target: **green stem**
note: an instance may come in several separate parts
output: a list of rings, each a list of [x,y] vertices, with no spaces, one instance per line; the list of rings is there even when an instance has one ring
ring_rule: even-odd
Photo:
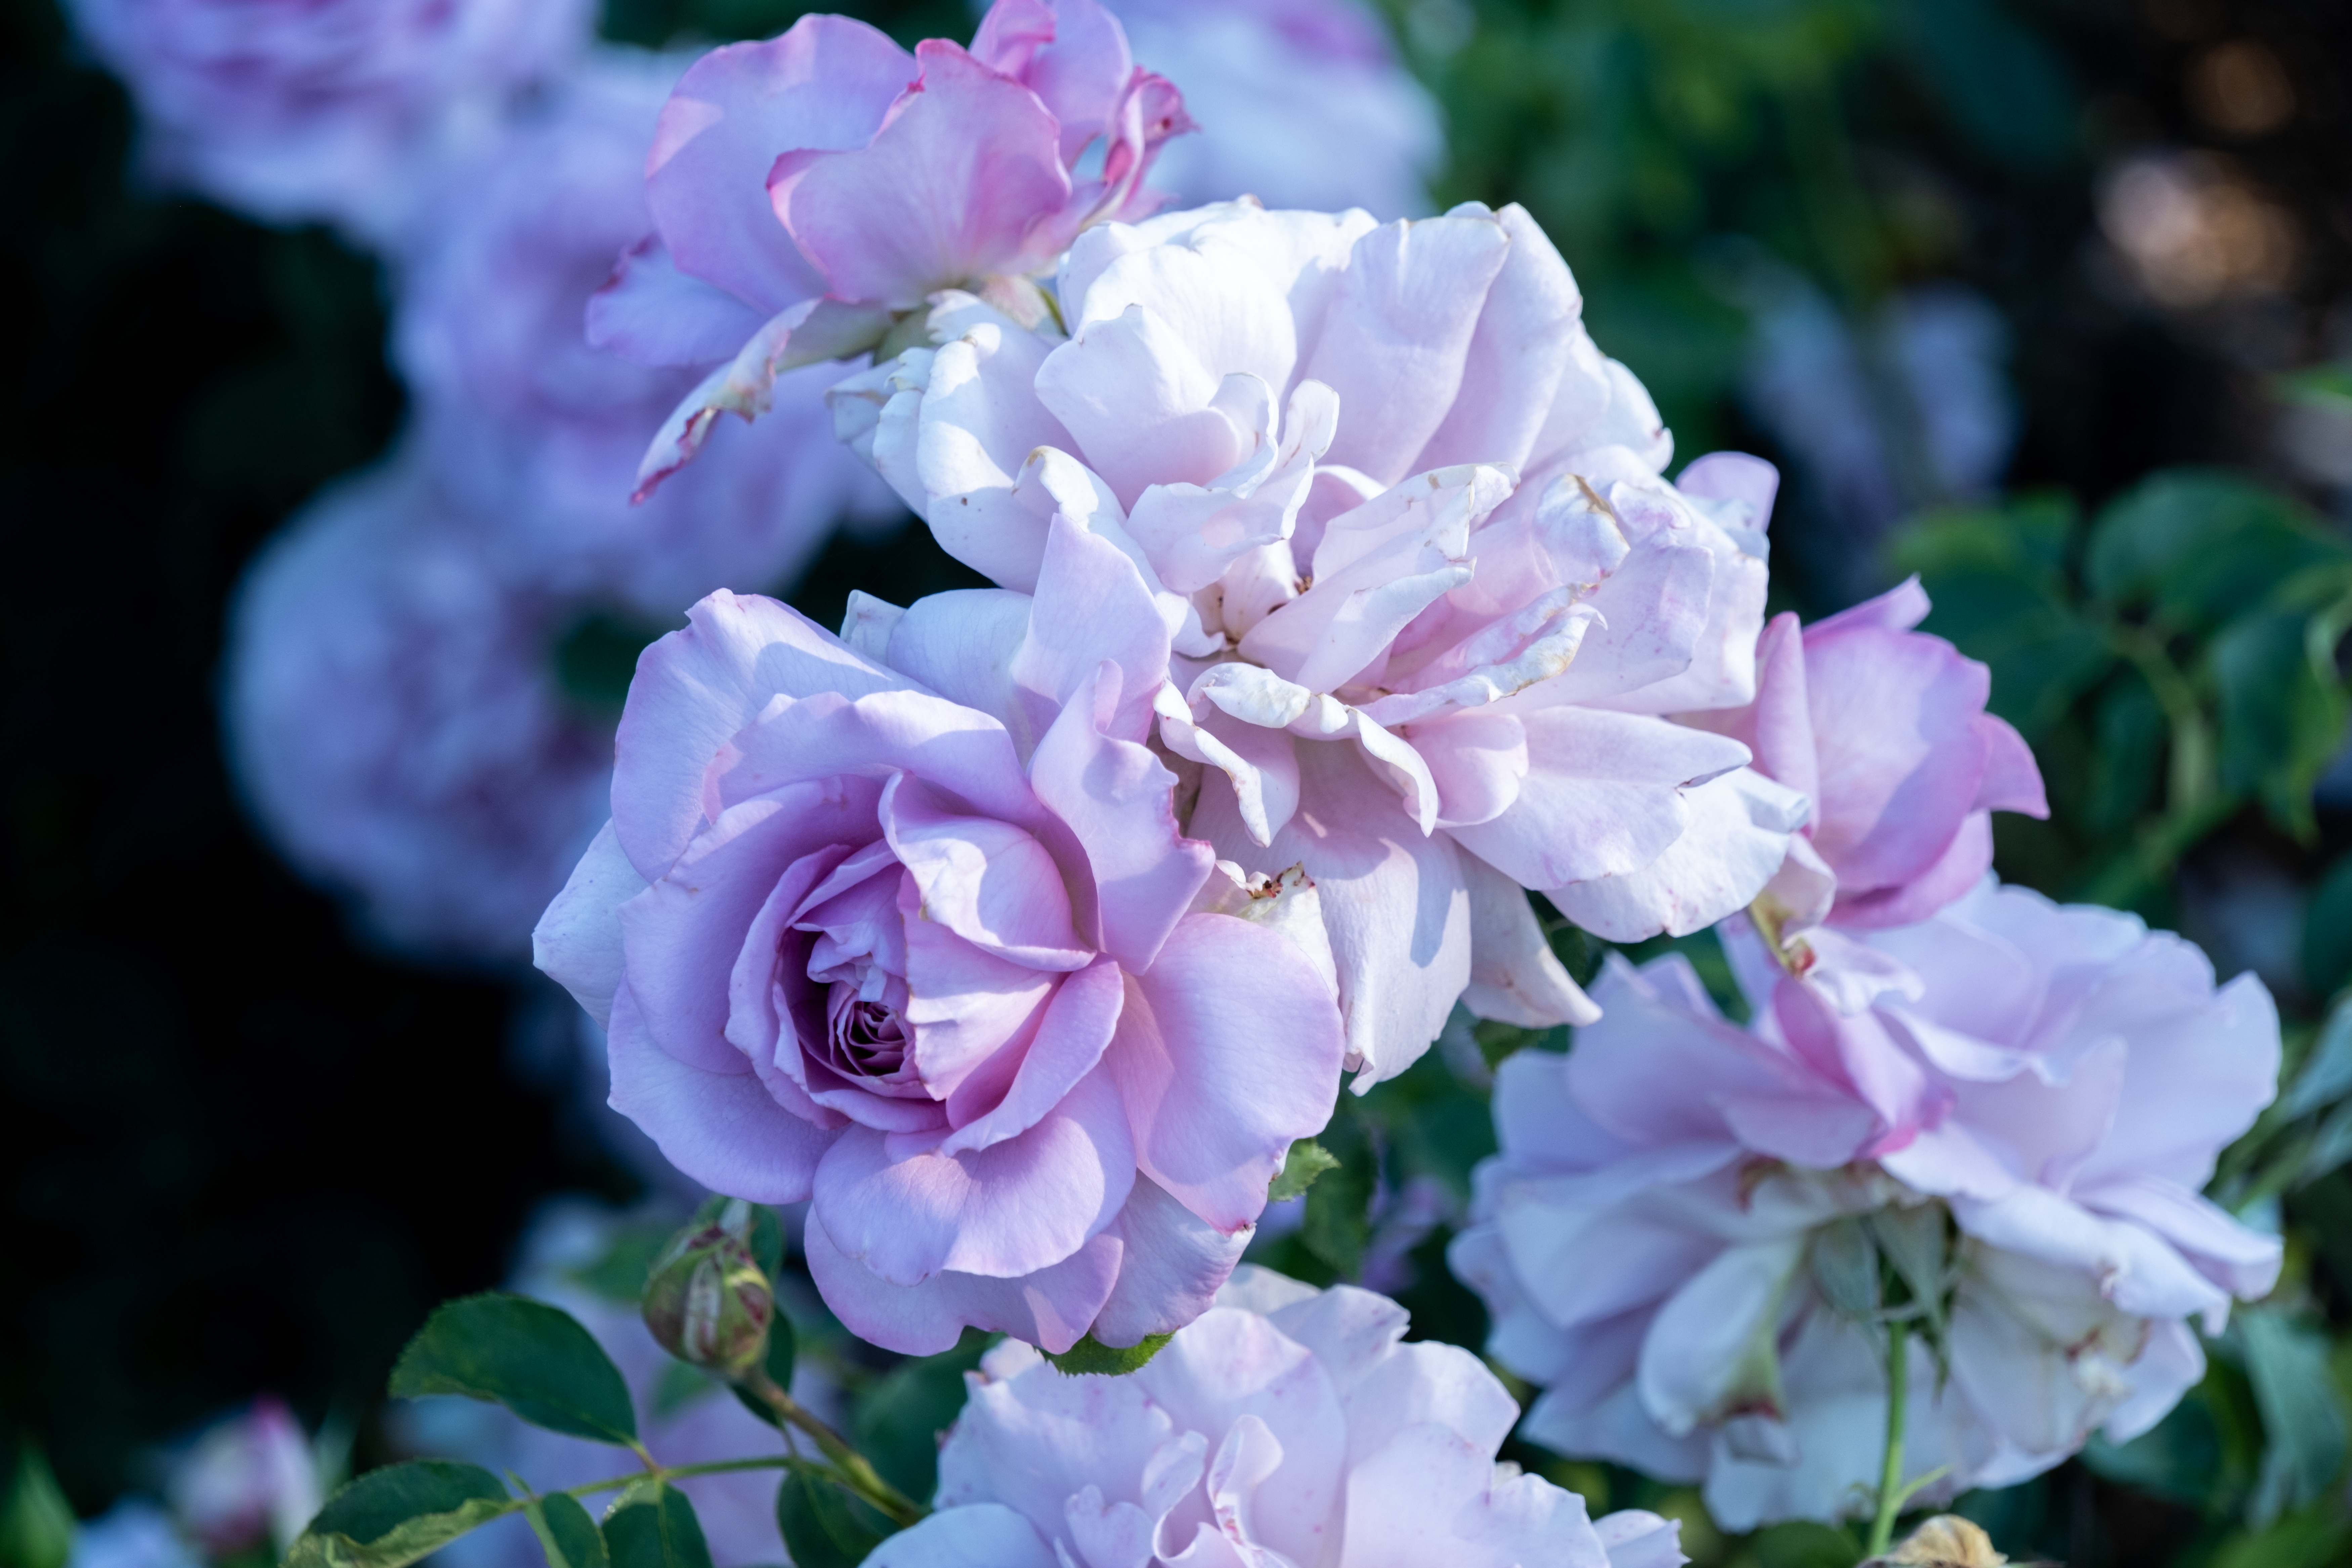
[[[1895,1527],[1907,1492],[1902,1486],[1908,1373],[1908,1324],[1899,1321],[1888,1323],[1888,1415],[1883,1462],[1877,1495],[1877,1508],[1867,1546],[1867,1555],[1874,1558],[1885,1555],[1891,1546]]]
[[[838,1474],[843,1484],[898,1525],[912,1525],[929,1511],[897,1489],[841,1436],[769,1378],[763,1370],[756,1369],[739,1385],[770,1407],[781,1420],[810,1438]]]
[[[807,1462],[796,1456],[785,1454],[674,1466],[650,1465],[648,1470],[622,1475],[560,1489],[565,1495],[579,1498],[624,1488],[647,1480],[649,1475],[659,1479],[764,1468],[782,1468]]]

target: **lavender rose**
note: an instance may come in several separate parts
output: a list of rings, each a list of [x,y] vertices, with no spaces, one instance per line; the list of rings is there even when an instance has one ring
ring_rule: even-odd
[[[805,1238],[812,1272],[833,1310],[865,1339],[909,1352],[943,1350],[967,1323],[1003,1331],[1059,1352],[1088,1331],[1116,1346],[1175,1328],[1204,1308],[1239,1255],[1292,1141],[1320,1129],[1334,1104],[1342,1044],[1328,961],[1263,918],[1312,889],[1246,895],[1213,873],[1209,847],[1178,835],[1171,775],[1143,743],[1168,657],[1167,631],[1133,566],[1111,544],[1063,523],[1050,542],[1036,595],[945,595],[905,613],[937,634],[932,653],[1010,616],[1026,627],[1008,663],[950,662],[967,685],[960,703],[765,600],[715,594],[642,658],[619,732],[613,817],[539,927],[539,961],[609,1027],[614,1100],[685,1173],[719,1191],[764,1202],[811,1200]],[[895,652],[885,626],[853,622],[861,647]]]
[[[1906,1465],[1936,1498],[2019,1482],[2063,1460],[2098,1430],[2122,1442],[2152,1426],[2204,1373],[2190,1318],[2219,1332],[2231,1302],[2265,1294],[2280,1268],[2280,1247],[2199,1195],[2217,1156],[2273,1098],[2281,1045],[2272,999],[2251,973],[2220,988],[2197,949],[2111,910],[2064,906],[1988,881],[1928,921],[1861,936],[1892,982],[1863,1012],[1842,1014],[1817,982],[1788,976],[1750,934],[1729,943],[1757,1021],[1746,1030],[1724,1021],[1679,955],[1634,970],[1617,960],[1594,992],[1607,1011],[1566,1057],[1528,1051],[1503,1064],[1494,1101],[1503,1153],[1478,1172],[1478,1225],[1455,1241],[1451,1262],[1494,1310],[1493,1354],[1547,1390],[1529,1414],[1526,1436],[1566,1453],[1614,1459],[1669,1479],[1704,1480],[1709,1511],[1727,1528],[1867,1509],[1886,1416],[1885,1350],[1842,1296],[1825,1250],[1854,1220],[1905,1228],[1952,1259],[1947,1379],[1924,1343],[1912,1341]]]
[[[1402,1343],[1408,1315],[1391,1300],[1344,1285],[1320,1291],[1253,1266],[1237,1272],[1211,1310],[1180,1331],[1153,1362],[1128,1377],[1064,1377],[1022,1344],[1000,1345],[968,1379],[971,1401],[942,1447],[936,1514],[877,1549],[866,1568],[1053,1568],[1058,1563],[1317,1563],[1328,1568],[1669,1568],[1685,1562],[1675,1522],[1633,1510],[1590,1521],[1581,1497],[1494,1460],[1518,1412],[1501,1383],[1465,1350],[1433,1342]]]

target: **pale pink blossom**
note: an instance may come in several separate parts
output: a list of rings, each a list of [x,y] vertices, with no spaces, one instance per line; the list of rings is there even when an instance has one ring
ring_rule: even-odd
[[[1618,1460],[1670,1480],[1704,1481],[1709,1511],[1727,1528],[1868,1510],[1886,1416],[1883,1340],[1832,1304],[1822,1251],[1826,1226],[1851,1216],[1908,1217],[1948,1237],[1957,1273],[1950,1300],[1948,1380],[1915,1340],[1906,1464],[1936,1498],[2018,1482],[2065,1459],[2098,1430],[2122,1442],[2152,1426],[2204,1372],[2192,1319],[2218,1332],[2232,1300],[2261,1297],[2276,1279],[2281,1248],[2198,1194],[2217,1156],[2273,1096],[2279,1026],[2269,995],[2250,973],[2219,988],[2197,949],[2114,911],[2063,905],[1989,881],[1929,921],[1859,938],[1906,978],[1859,1014],[1842,1014],[1813,983],[1789,978],[1748,935],[1731,942],[1758,1021],[1745,1030],[1724,1020],[1678,954],[1634,970],[1616,960],[1594,991],[1607,1011],[1566,1057],[1527,1051],[1503,1064],[1494,1101],[1503,1153],[1478,1173],[1477,1225],[1455,1241],[1451,1261],[1494,1312],[1490,1353],[1544,1389],[1523,1435],[1564,1453]]]
[[[1304,1568],[1671,1568],[1684,1562],[1674,1521],[1632,1510],[1590,1521],[1581,1497],[1494,1458],[1518,1412],[1499,1381],[1465,1350],[1434,1342],[1402,1343],[1408,1315],[1391,1300],[1343,1285],[1321,1292],[1253,1266],[1238,1271],[1212,1309],[1182,1330],[1140,1371],[1119,1377],[1062,1375],[1025,1345],[1000,1345],[968,1379],[970,1402],[942,1447],[936,1513],[877,1549],[866,1568],[1156,1568],[1159,1564],[1293,1565]]]
[[[1574,278],[1524,211],[1469,205],[1416,224],[1232,205],[1087,230],[1061,268],[1059,321],[1025,323],[971,293],[940,293],[929,321],[931,341],[834,389],[842,428],[958,557],[1010,588],[1031,584],[1052,519],[1068,517],[1120,543],[1148,576],[1179,658],[1155,703],[1164,745],[1202,770],[1192,828],[1254,872],[1303,863],[1320,888],[1361,1083],[1401,1072],[1433,1038],[1458,997],[1487,1016],[1536,1026],[1590,1017],[1590,1007],[1548,950],[1521,889],[1541,889],[1571,919],[1612,940],[1697,929],[1748,903],[1780,866],[1804,799],[1747,767],[1747,745],[1672,721],[1667,714],[1750,703],[1774,473],[1758,459],[1720,453],[1663,479],[1672,444],[1641,384],[1591,344]]]
[[[1135,66],[1119,24],[1094,0],[995,0],[968,49],[943,39],[924,40],[911,54],[869,26],[840,16],[809,15],[775,39],[718,48],[690,68],[663,112],[646,169],[656,233],[631,247],[589,313],[590,338],[652,365],[718,365],[677,407],[643,460],[645,489],[691,459],[723,411],[751,418],[767,411],[780,373],[872,350],[900,317],[945,287],[985,288],[1033,318],[1047,306],[1026,275],[1045,268],[1088,223],[1150,213],[1160,200],[1141,184],[1161,142],[1188,127],[1180,95],[1166,80]]]
[[[702,462],[640,507],[629,504],[638,444],[698,378],[691,369],[646,367],[585,342],[582,316],[620,249],[652,232],[643,175],[644,151],[685,59],[604,47],[507,122],[475,155],[455,162],[404,236],[398,260],[394,351],[409,392],[416,437],[441,486],[476,520],[486,562],[530,592],[633,607],[665,623],[712,588],[772,589],[792,580],[842,518],[900,518],[897,500],[834,440],[821,395],[830,375],[814,366],[779,378],[772,415],[757,428],[718,433]]]
[[[1059,1352],[1088,1331],[1116,1345],[1175,1327],[1202,1310],[1241,1251],[1291,1142],[1324,1126],[1337,1090],[1342,1040],[1328,960],[1282,930],[1286,905],[1314,897],[1308,886],[1245,889],[1213,868],[1210,846],[1179,835],[1170,774],[1143,742],[1168,657],[1167,634],[1134,567],[1108,542],[1064,522],[1050,542],[1034,600],[986,591],[940,596],[899,629],[852,615],[853,647],[772,601],[717,593],[642,658],[619,731],[612,817],[538,929],[538,960],[608,1027],[614,1107],[636,1121],[681,1170],[716,1190],[766,1203],[811,1199],[805,1239],[812,1273],[834,1311],[865,1339],[909,1352],[946,1349],[966,1323],[1002,1330]],[[1010,617],[1024,628],[1001,667],[957,656],[959,647]]]
[[[1977,887],[1991,866],[1993,809],[2048,816],[2042,779],[2031,752],[2010,723],[1985,711],[1990,671],[1943,639],[1914,630],[1931,607],[1916,577],[1882,595],[1801,629],[1793,612],[1775,616],[1759,640],[1757,700],[1746,708],[1691,715],[1688,721],[1738,739],[1752,749],[1756,770],[1808,796],[1813,805],[1780,873],[1766,890],[1767,910],[1784,943],[1817,924],[1872,930],[1916,923]],[[1791,963],[1812,961],[1791,947]]]
[[[140,110],[142,160],[156,176],[274,222],[336,220],[377,241],[399,234],[440,160],[478,142],[520,93],[558,75],[586,45],[593,30],[593,8],[581,0],[73,0],[73,23],[103,62],[128,84]]]

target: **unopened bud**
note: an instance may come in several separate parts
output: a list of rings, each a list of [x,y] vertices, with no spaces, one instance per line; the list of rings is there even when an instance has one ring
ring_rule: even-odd
[[[642,1306],[644,1319],[657,1342],[672,1354],[732,1380],[742,1376],[761,1363],[773,1310],[772,1288],[750,1252],[745,1226],[726,1223],[739,1205],[731,1204],[717,1223],[688,1226],[675,1237],[652,1266]]]

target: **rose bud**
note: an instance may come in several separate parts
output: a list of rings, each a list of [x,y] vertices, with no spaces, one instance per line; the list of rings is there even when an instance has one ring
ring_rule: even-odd
[[[644,1320],[656,1341],[673,1355],[733,1380],[747,1374],[761,1362],[773,1310],[772,1289],[752,1256],[740,1229],[729,1227],[721,1222],[686,1227],[676,1236],[652,1266],[642,1305]]]

